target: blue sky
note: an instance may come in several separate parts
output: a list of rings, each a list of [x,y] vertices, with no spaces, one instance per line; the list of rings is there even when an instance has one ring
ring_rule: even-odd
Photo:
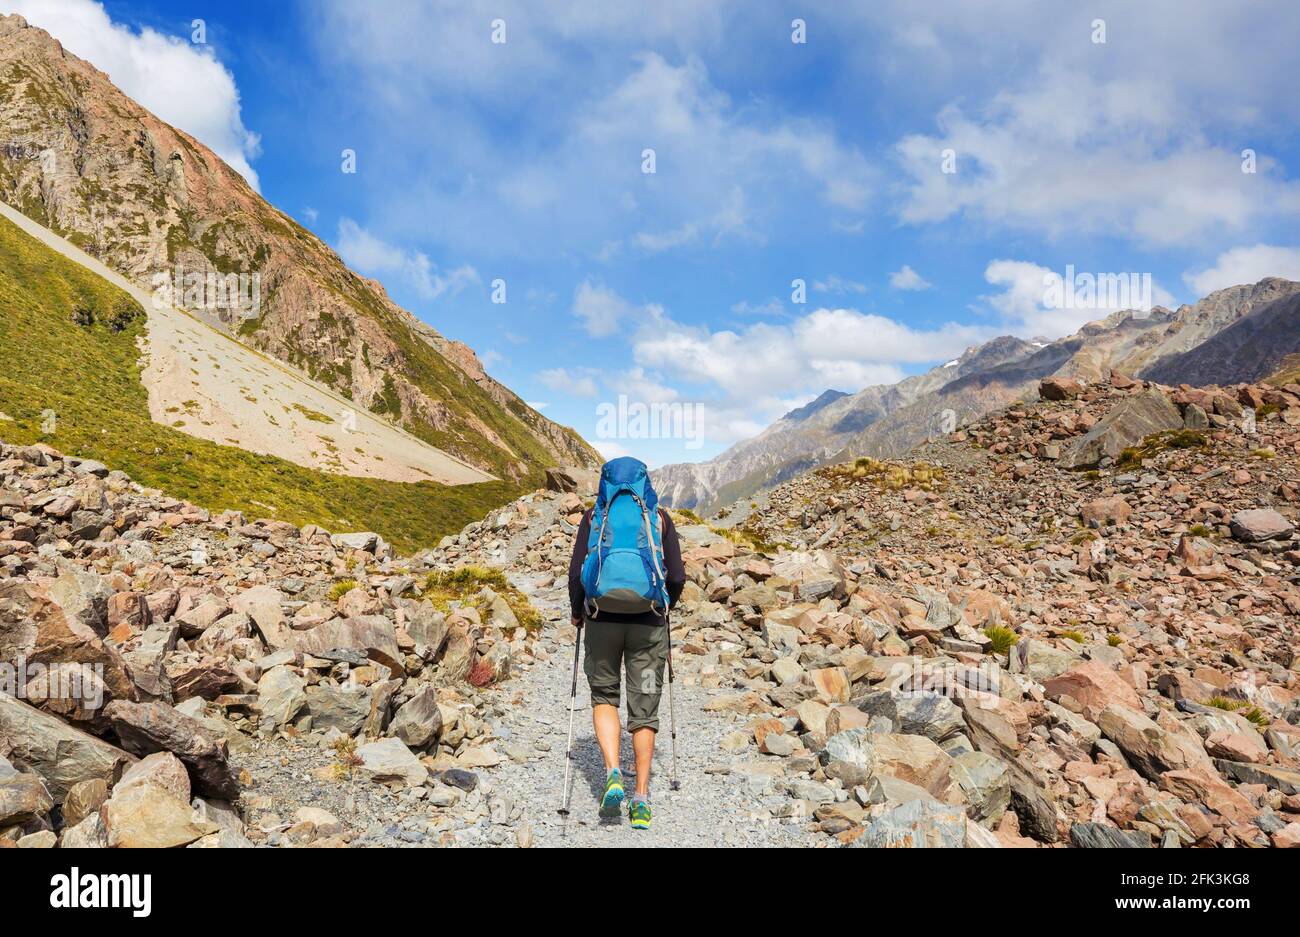
[[[1108,310],[1044,308],[1044,272],[1149,272],[1156,302],[1175,305],[1219,287],[1275,274],[1300,279],[1300,69],[1294,53],[1300,5],[1284,0],[1148,0],[1144,3],[1013,0],[969,3],[695,0],[573,2],[127,2],[123,0],[8,0],[0,5],[49,30],[162,117],[197,135],[249,176],[269,200],[313,230],[421,318],[479,351],[491,374],[610,454],[631,452],[654,464],[705,459],[831,386],[848,392],[929,368],[996,334],[1058,337]],[[689,439],[600,438],[597,409],[624,394],[630,402],[669,402],[700,408],[702,433]],[[341,172],[342,150],[356,151],[356,174]],[[806,22],[806,43],[792,42],[793,19]],[[191,41],[195,17],[205,21],[206,43]],[[491,302],[494,280],[505,281],[506,303]],[[805,281],[806,303],[792,302],[793,280]],[[493,20],[505,20],[505,43],[492,42]],[[644,149],[655,150],[655,173],[642,172]],[[1242,172],[1245,149],[1254,150],[1255,172]]]

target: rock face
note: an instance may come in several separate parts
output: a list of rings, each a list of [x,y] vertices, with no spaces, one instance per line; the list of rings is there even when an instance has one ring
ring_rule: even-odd
[[[350,272],[326,243],[268,204],[206,146],[154,117],[111,84],[109,77],[70,53],[44,31],[13,15],[0,18],[0,73],[21,76],[0,86],[0,112],[7,128],[6,145],[0,156],[2,197],[48,227],[71,233],[94,255],[149,290],[154,272],[177,267],[204,276],[233,269],[260,275],[261,300],[257,316],[238,331],[246,341],[328,385],[368,409],[391,416],[420,434],[436,433],[450,453],[502,479],[542,481],[540,469],[549,464],[599,465],[601,457],[575,433],[548,420],[487,374],[471,348],[447,338],[392,302],[380,284]],[[45,174],[41,153],[51,154],[59,172]],[[237,324],[213,322],[233,332]]]

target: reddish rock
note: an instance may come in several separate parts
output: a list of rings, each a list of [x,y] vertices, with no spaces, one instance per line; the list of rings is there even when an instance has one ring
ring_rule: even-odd
[[[1102,711],[1112,704],[1122,706],[1140,713],[1142,709],[1141,701],[1133,687],[1123,681],[1115,671],[1097,661],[1087,661],[1045,682],[1044,691],[1048,698],[1058,702],[1064,697],[1069,697],[1079,704],[1081,713],[1094,723]]]

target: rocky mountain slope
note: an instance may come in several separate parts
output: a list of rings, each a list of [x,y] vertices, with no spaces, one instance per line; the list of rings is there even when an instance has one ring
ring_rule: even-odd
[[[514,483],[482,480],[484,474],[447,456],[384,419],[360,412],[349,422],[338,419],[348,402],[289,366],[249,349],[185,312],[151,304],[118,275],[65,244],[27,218],[0,205],[0,438],[21,444],[44,443],[130,472],[138,482],[160,486],[210,509],[236,508],[294,523],[373,529],[406,550],[428,545],[518,493]],[[81,256],[76,263],[39,238],[50,239]]]
[[[1299,284],[1271,277],[1256,284],[1219,290],[1199,302],[1171,311],[1158,307],[1145,315],[1124,311],[1085,326],[1073,335],[1051,342],[1026,342],[1006,336],[972,349],[956,361],[893,385],[872,387],[838,399],[804,419],[783,418],[756,437],[738,444],[707,463],[663,466],[653,474],[668,503],[709,513],[816,466],[856,456],[888,457],[901,455],[923,440],[942,434],[948,420],[958,426],[1011,403],[1035,395],[1038,381],[1053,374],[1099,380],[1112,368],[1170,383],[1225,383],[1261,380],[1300,340]]]
[[[162,122],[121,93],[101,71],[65,51],[56,40],[15,15],[0,17],[0,197],[147,289],[159,273],[259,274],[261,291],[259,317],[230,325],[250,345],[298,368],[364,408],[396,421],[421,439],[494,476],[518,483],[539,484],[546,465],[599,463],[599,456],[572,431],[551,423],[486,374],[471,349],[444,336],[392,302],[379,284],[352,273],[326,244],[266,202],[204,145]]]
[[[584,501],[577,491],[533,491],[412,558],[398,558],[373,537],[208,512],[131,483],[123,474],[37,446],[0,447],[0,662],[43,664],[0,701],[0,846],[588,845],[665,844],[1029,847],[1297,847],[1300,830],[1300,385],[1168,388],[1115,374],[1100,382],[1048,379],[1038,400],[990,414],[893,462],[859,458],[778,485],[742,528],[716,529],[678,517],[689,581],[673,616],[682,788],[669,791],[670,744],[661,736],[652,784],[656,828],[648,835],[594,817],[602,771],[582,701],[571,818],[559,817],[572,645],[563,574]],[[103,698],[61,694],[77,673]]]

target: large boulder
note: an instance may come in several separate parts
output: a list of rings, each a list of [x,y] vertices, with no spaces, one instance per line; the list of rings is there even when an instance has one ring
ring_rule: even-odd
[[[1040,382],[1039,393],[1044,400],[1059,401],[1077,398],[1083,391],[1083,386],[1073,378],[1053,376],[1044,379]]]
[[[953,759],[932,740],[923,736],[891,733],[880,733],[873,737],[876,771],[914,784],[926,790],[940,800],[949,800],[954,796],[951,772]]]
[[[819,754],[819,759],[828,776],[840,779],[847,786],[854,786],[865,783],[875,772],[876,762],[872,734],[864,727],[857,727],[833,734],[827,740],[824,748]]]
[[[1150,435],[1183,428],[1183,417],[1177,406],[1161,391],[1155,388],[1151,388],[1117,403],[1086,435],[1074,440],[1062,453],[1057,465],[1067,469],[1083,468],[1097,465],[1104,458],[1116,459],[1125,448],[1133,447]]]
[[[61,607],[69,619],[102,636],[106,633],[108,604],[113,591],[104,578],[94,571],[61,558],[57,562],[57,577],[45,587],[50,599]]]
[[[49,587],[16,579],[0,584],[0,661],[15,668],[23,663],[24,696],[43,709],[78,722],[94,722],[105,699],[138,699],[138,691],[129,666],[121,654],[102,639],[100,631],[87,622],[95,620],[95,615],[87,611],[91,602],[72,586],[79,580],[70,573]],[[72,611],[55,600],[53,589],[60,581],[65,584],[61,592]]]
[[[313,731],[336,729],[346,735],[353,736],[364,726],[369,715],[371,706],[371,695],[367,687],[354,688],[319,685],[306,688],[306,707],[311,719],[311,727]]]
[[[857,702],[858,708],[865,713],[889,719],[895,731],[905,735],[920,735],[939,743],[965,731],[965,721],[961,712],[951,699],[941,693],[923,692],[911,692],[896,694],[886,690],[873,692]]]
[[[1294,524],[1278,512],[1271,509],[1252,509],[1235,512],[1230,521],[1230,528],[1234,538],[1247,542],[1258,542],[1289,537],[1295,529]]]
[[[308,702],[303,679],[288,665],[271,667],[261,675],[258,684],[258,707],[262,718],[277,728],[293,722]]]
[[[1024,673],[1036,682],[1043,683],[1064,673],[1079,663],[1080,655],[1078,651],[1068,647],[1058,647],[1041,640],[1026,636],[1016,644],[1010,655],[1011,671]]]
[[[961,808],[916,798],[887,811],[872,823],[851,845],[858,848],[963,848],[966,844],[967,817]]]
[[[1008,764],[1000,759],[982,752],[964,752],[953,759],[952,776],[963,792],[965,801],[969,804],[969,816],[977,822],[990,826],[995,825],[1006,811],[1011,801],[1011,774]]]
[[[116,700],[107,707],[106,714],[124,749],[134,754],[142,756],[160,752],[171,752],[188,768],[195,792],[202,795],[227,800],[237,800],[240,788],[235,773],[228,760],[226,742],[212,733],[201,723],[162,703],[134,703]]]
[[[355,753],[361,762],[357,770],[362,776],[377,782],[393,785],[418,786],[427,781],[428,771],[415,754],[399,738],[391,737],[373,741],[359,747]]]
[[[276,648],[292,646],[294,635],[286,621],[282,607],[285,596],[275,586],[259,585],[243,591],[231,598],[229,604],[232,611],[246,616],[269,647]]]
[[[441,710],[438,705],[436,692],[433,687],[425,684],[409,700],[398,709],[391,722],[389,731],[412,749],[419,751],[428,748],[437,738],[442,728]]]
[[[1045,694],[1051,701],[1060,702],[1067,697],[1078,703],[1081,713],[1095,723],[1101,711],[1112,705],[1118,705],[1140,713],[1142,709],[1141,701],[1135,689],[1121,679],[1114,670],[1097,661],[1086,661],[1044,682]]]
[[[41,776],[55,801],[61,803],[71,788],[79,782],[96,779],[112,784],[119,778],[123,769],[136,760],[131,754],[77,729],[7,694],[0,693],[0,752],[18,767],[30,769]]]
[[[164,787],[146,783],[128,785],[120,792],[116,791],[101,809],[100,816],[103,822],[108,846],[119,848],[173,848],[185,846],[219,829],[216,824],[195,819],[190,803]]]
[[[13,772],[0,777],[0,829],[14,824],[23,824],[40,817],[49,812],[54,805],[54,800],[43,781],[37,774]]]
[[[1096,721],[1104,736],[1116,745],[1139,773],[1151,780],[1158,781],[1163,773],[1175,770],[1188,770],[1211,774],[1215,771],[1214,764],[1204,749],[1202,741],[1193,731],[1185,729],[1173,731],[1163,728],[1141,712],[1122,705],[1108,705],[1100,712]]]
[[[305,653],[321,656],[335,650],[358,650],[370,659],[383,664],[396,674],[405,674],[402,654],[398,646],[394,624],[387,618],[379,614],[330,620],[304,632],[293,632],[289,645]]]

